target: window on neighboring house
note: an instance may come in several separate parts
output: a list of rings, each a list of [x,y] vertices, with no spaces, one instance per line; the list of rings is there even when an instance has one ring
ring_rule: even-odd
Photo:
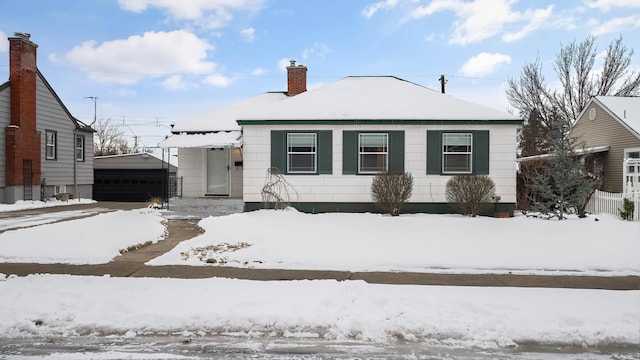
[[[56,159],[57,155],[57,133],[54,131],[49,130],[45,130],[46,146],[46,159],[51,160],[52,160]]]
[[[316,173],[317,138],[317,134],[313,133],[287,133],[287,173]]]
[[[445,174],[453,173],[458,174],[468,174],[472,173],[472,149],[473,135],[470,133],[442,133],[442,172]]]
[[[387,171],[388,166],[388,134],[384,133],[360,133],[358,137],[358,172],[363,174],[370,173],[377,173]]]
[[[489,159],[490,155],[489,142],[489,130],[483,130],[461,131],[457,130],[427,130],[427,160],[426,169],[427,174],[440,175],[470,174],[489,175]]]
[[[364,175],[369,175],[389,171],[404,171],[404,143],[405,133],[401,130],[395,131],[343,131],[343,174]]]
[[[640,148],[632,148],[630,149],[625,149],[624,152],[624,159],[639,159],[640,161]],[[627,173],[631,174],[635,174],[638,166],[635,164],[629,164],[627,168]]]
[[[284,174],[303,175],[332,174],[332,131],[328,130],[291,131],[287,130],[271,130],[271,168],[276,169]]]
[[[85,160],[84,153],[84,148],[85,148],[84,144],[84,140],[85,140],[83,136],[77,136],[76,139],[75,154],[76,152],[76,161],[83,161]]]

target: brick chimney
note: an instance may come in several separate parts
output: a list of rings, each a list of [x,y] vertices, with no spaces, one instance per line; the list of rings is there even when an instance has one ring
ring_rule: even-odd
[[[290,60],[290,66],[287,66],[287,80],[288,85],[287,96],[293,96],[307,91],[306,86],[306,79],[307,67],[303,65],[296,65],[294,60]]]
[[[10,72],[9,76],[10,84],[10,125],[5,129],[6,143],[6,185],[20,187],[26,184],[39,185],[41,164],[40,134],[36,128],[36,80],[37,76],[36,55],[37,45],[30,41],[30,34],[20,33],[15,33],[13,37],[8,38],[10,45]],[[17,199],[22,199],[19,190],[15,189]],[[32,176],[26,180],[25,176]],[[8,196],[9,200],[14,196]]]

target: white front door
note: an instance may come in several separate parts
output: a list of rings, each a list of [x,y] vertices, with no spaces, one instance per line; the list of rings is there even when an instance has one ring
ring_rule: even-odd
[[[207,157],[206,172],[207,176],[206,185],[206,195],[219,195],[224,196],[229,195],[229,153],[227,148],[215,148],[211,149],[207,149]]]

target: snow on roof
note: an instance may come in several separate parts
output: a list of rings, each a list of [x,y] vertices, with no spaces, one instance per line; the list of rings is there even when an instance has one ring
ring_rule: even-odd
[[[172,133],[191,132],[222,131],[233,130],[240,130],[240,126],[236,122],[237,118],[248,116],[255,112],[259,112],[264,106],[288,98],[283,92],[267,92],[254,97],[219,108],[176,122],[172,129]]]
[[[640,137],[640,97],[630,97],[608,96],[596,96],[596,100],[603,106],[606,108],[621,121],[622,121]]]
[[[242,143],[240,130],[235,130],[233,131],[229,131],[211,132],[203,134],[190,134],[184,133],[172,135],[159,143],[158,146],[162,148],[205,148],[230,146],[239,147]]]
[[[243,114],[238,120],[405,120],[520,120],[519,117],[453,97],[393,76],[352,76],[289,98],[287,101],[274,103],[256,112],[248,112]]]

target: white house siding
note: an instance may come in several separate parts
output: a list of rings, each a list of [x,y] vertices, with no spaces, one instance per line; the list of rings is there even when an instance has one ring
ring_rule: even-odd
[[[6,167],[5,148],[6,148],[5,139],[5,129],[10,123],[10,88],[7,86],[6,88],[0,91],[0,203],[5,203],[4,189],[6,185],[6,175],[5,171]]]
[[[270,163],[270,130],[332,130],[333,158],[332,174],[322,175],[301,175],[287,176],[287,180],[298,194],[298,198],[290,201],[307,202],[327,202],[348,203],[371,202],[370,187],[372,176],[342,175],[342,132],[346,130],[367,130],[382,131],[405,130],[405,170],[411,173],[414,179],[414,190],[409,202],[420,203],[445,203],[445,186],[450,176],[426,175],[426,145],[427,130],[489,130],[489,144],[490,152],[489,175],[496,184],[496,194],[501,195],[501,202],[516,203],[516,125],[452,125],[448,126],[416,125],[367,125],[366,127],[353,125],[336,126],[324,125],[310,126],[288,125],[256,125],[243,127],[244,149],[244,184],[243,198],[246,203],[262,201],[261,192]]]
[[[42,79],[37,77],[36,109],[37,125],[37,130],[41,132],[41,152],[42,156],[41,173],[41,178],[45,178],[49,193],[52,186],[65,185],[68,192],[83,198],[92,198],[93,170],[93,132],[81,132],[77,133],[85,138],[85,161],[75,161],[75,124]],[[52,130],[57,132],[57,155],[55,160],[46,160],[46,130]],[[76,183],[79,187],[74,190],[74,161],[76,165]]]

